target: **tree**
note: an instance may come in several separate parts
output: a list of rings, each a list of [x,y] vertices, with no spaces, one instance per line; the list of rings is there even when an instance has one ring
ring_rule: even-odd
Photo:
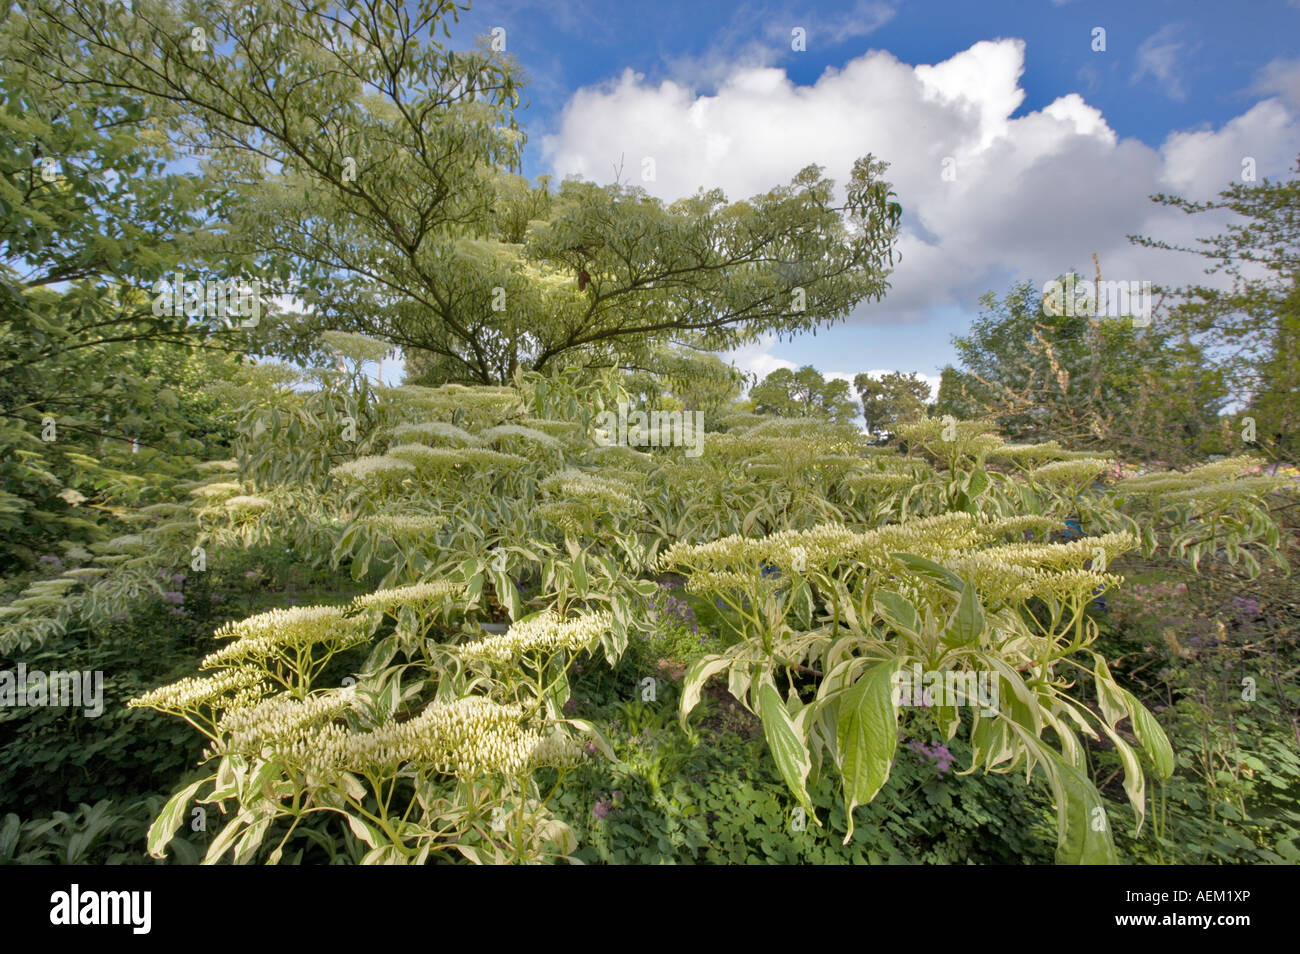
[[[888,372],[876,380],[863,373],[855,376],[853,385],[863,405],[865,421],[868,432],[878,435],[900,422],[912,421],[925,416],[931,397],[930,385],[914,373]]]
[[[756,413],[792,417],[804,417],[828,420],[837,423],[850,423],[856,416],[856,410],[850,394],[848,383],[840,379],[827,380],[811,366],[805,366],[796,371],[778,369],[770,373],[762,382],[751,389],[750,395]]]
[[[45,22],[29,36],[33,50],[61,49],[65,38],[111,60],[113,86],[181,105],[194,121],[186,134],[202,152],[218,155],[234,190],[256,197],[256,204],[234,222],[226,240],[277,262],[288,292],[308,303],[330,326],[387,339],[409,352],[429,351],[442,381],[504,382],[519,368],[538,370],[569,362],[609,367],[671,343],[722,351],[769,333],[792,333],[842,320],[861,300],[882,297],[902,212],[881,176],[886,165],[866,155],[854,166],[843,207],[833,204],[834,185],[811,165],[786,185],[744,202],[730,202],[716,189],[667,205],[636,188],[576,182],[531,187],[514,176],[525,138],[514,114],[522,78],[511,58],[484,46],[473,52],[452,51],[433,38],[461,8],[438,0],[409,5],[390,0],[333,13],[315,5],[263,5],[203,0],[178,9],[168,0],[137,0],[132,16],[106,17],[98,0],[34,0]],[[62,56],[54,73],[63,81],[92,85],[97,80],[75,56]],[[211,41],[195,43],[196,29]]]
[[[108,532],[115,524],[110,505],[148,493],[144,473],[160,485],[186,468],[186,456],[219,451],[231,433],[214,418],[220,404],[206,388],[240,362],[235,353],[257,329],[230,329],[220,322],[154,308],[153,281],[183,268],[192,279],[215,270],[230,275],[242,272],[241,257],[214,254],[205,235],[222,227],[231,202],[218,180],[204,173],[173,173],[161,131],[179,118],[167,105],[103,86],[90,90],[50,83],[39,60],[25,54],[24,37],[37,26],[15,6],[0,21],[0,57],[7,65],[0,79],[0,331],[0,534],[0,574],[8,575],[52,561]],[[102,59],[89,58],[83,65],[92,72],[103,67]],[[68,39],[50,51],[70,56]]]
[[[941,372],[939,388],[934,407],[934,415],[940,417],[951,416],[959,420],[968,420],[978,417],[982,412],[982,408],[969,396],[977,383],[971,376],[951,365],[946,365]]]
[[[953,338],[963,369],[945,374],[938,403],[941,414],[959,408],[995,418],[1001,431],[1016,441],[1059,440],[1066,444],[1183,462],[1209,450],[1223,450],[1217,418],[1227,396],[1222,377],[1196,343],[1179,335],[1160,308],[1153,311],[1150,327],[1139,328],[1131,317],[1103,317],[1083,305],[1070,309],[1044,309],[1042,294],[1028,281],[1015,285],[1001,301],[991,293],[981,298],[982,310],[967,335]]]
[[[1256,417],[1259,442],[1293,459],[1300,454],[1300,435],[1294,424],[1300,417],[1300,211],[1300,179],[1279,182],[1265,178],[1257,184],[1232,182],[1215,201],[1197,202],[1161,193],[1151,197],[1154,202],[1191,215],[1228,212],[1237,216],[1221,234],[1198,240],[1198,247],[1175,246],[1149,237],[1129,236],[1131,241],[1142,246],[1193,253],[1209,260],[1206,275],[1223,274],[1231,280],[1227,290],[1197,285],[1178,290],[1181,300],[1173,315],[1185,340],[1197,340],[1210,349],[1221,366],[1235,398],[1246,405],[1246,413]],[[1300,177],[1300,158],[1293,171]]]

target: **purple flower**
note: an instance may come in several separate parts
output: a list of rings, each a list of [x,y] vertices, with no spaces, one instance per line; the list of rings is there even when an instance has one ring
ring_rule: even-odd
[[[910,741],[905,744],[924,759],[935,763],[938,774],[942,776],[949,770],[956,760],[946,744],[940,743],[929,744],[918,741]]]
[[[183,584],[185,577],[183,573],[178,572],[171,575],[171,580],[172,584],[179,587]]]
[[[592,813],[595,820],[600,821],[605,819],[610,812],[611,804],[609,800],[603,798],[597,800],[593,808]]]
[[[184,603],[184,597],[183,593],[175,591],[167,591],[162,594],[163,601],[179,606]]]
[[[1254,599],[1238,597],[1233,597],[1233,603],[1243,616],[1254,617],[1260,615],[1260,604]]]
[[[571,698],[566,701],[563,707],[563,711],[568,715],[573,715],[578,709],[577,699]]]

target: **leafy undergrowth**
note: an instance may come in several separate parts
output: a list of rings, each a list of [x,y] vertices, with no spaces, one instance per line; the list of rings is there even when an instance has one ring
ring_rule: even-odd
[[[810,787],[819,826],[788,792],[764,742],[761,724],[722,689],[707,690],[686,734],[676,724],[683,663],[665,660],[654,669],[655,701],[645,700],[645,677],[634,661],[574,683],[575,713],[603,725],[619,761],[592,761],[567,779],[555,809],[572,826],[581,846],[575,856],[586,863],[633,864],[947,864],[1051,863],[1055,842],[1055,815],[1045,798],[1015,777],[957,778],[954,772],[970,760],[969,746],[959,739],[947,745],[955,764],[937,746],[901,745],[888,784],[871,804],[860,809],[851,842],[843,844],[846,821],[837,781],[825,774]]]

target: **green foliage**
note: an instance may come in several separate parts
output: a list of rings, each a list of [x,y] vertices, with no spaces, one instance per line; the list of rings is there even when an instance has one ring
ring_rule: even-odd
[[[1089,603],[1121,579],[1106,569],[1123,553],[1170,538],[1190,563],[1237,559],[1258,573],[1277,533],[1258,497],[1285,482],[1243,476],[1252,461],[1226,461],[1192,473],[1121,480],[1112,491],[1095,483],[1111,465],[1062,451],[1006,444],[974,422],[950,426],[936,418],[900,426],[912,457],[872,453],[852,427],[770,419],[709,437],[699,458],[677,448],[599,448],[591,429],[601,406],[621,393],[616,378],[520,377],[518,388],[375,388],[356,374],[330,373],[314,392],[275,388],[251,396],[248,421],[273,421],[245,446],[238,479],[219,471],[186,506],[216,560],[252,547],[283,547],[348,573],[371,592],[351,603],[249,617],[220,633],[235,640],[202,662],[215,675],[145,693],[136,703],[184,716],[209,737],[208,779],[180,793],[154,826],[149,849],[160,857],[187,804],[234,801],[239,807],[208,847],[207,861],[295,858],[320,839],[357,838],[368,862],[574,858],[573,818],[557,814],[564,781],[595,751],[623,762],[592,721],[569,716],[577,665],[589,679],[593,655],[638,666],[631,701],[651,666],[693,661],[680,701],[683,715],[695,708],[709,675],[726,672],[730,693],[759,719],[775,769],[815,830],[832,823],[847,845],[892,776],[899,730],[944,745],[967,737],[972,768],[1001,775],[1018,768],[1046,783],[1058,808],[1058,858],[1070,861],[1116,859],[1103,802],[1089,778],[1086,742],[1104,739],[1122,758],[1125,792],[1140,826],[1146,811],[1144,757],[1162,778],[1174,763],[1161,728],[1097,655]],[[895,699],[893,674],[915,665],[943,674],[994,673],[1001,701],[991,707],[912,709]],[[813,795],[828,777],[840,784],[846,809],[819,813]],[[1086,668],[1100,713],[1063,678],[1066,665]],[[660,572],[683,572],[690,602],[666,603]],[[1099,536],[1067,543],[1053,540],[1076,515]],[[677,770],[646,763],[640,775],[661,791]],[[155,560],[183,558],[191,538],[182,536]],[[299,466],[341,453],[351,458],[327,470]],[[336,429],[347,418],[357,424],[349,442]],[[710,542],[682,543],[680,527]],[[1119,734],[1127,718],[1137,737]]]
[[[149,823],[163,801],[162,796],[150,796],[133,802],[125,803],[102,800],[92,804],[81,803],[74,812],[56,812],[47,818],[34,818],[24,822],[18,815],[11,813],[0,820],[0,864],[39,865],[113,865],[150,863],[139,848]],[[192,864],[201,854],[191,839],[179,838],[174,842],[179,857]]]
[[[894,424],[910,422],[925,416],[931,404],[930,386],[915,374],[888,372],[876,380],[863,373],[855,376],[853,386],[863,404],[865,421],[868,432],[878,435],[883,431],[892,431]]]
[[[1137,245],[1193,253],[1208,260],[1207,274],[1224,274],[1231,282],[1227,289],[1199,285],[1181,289],[1173,318],[1184,337],[1194,336],[1213,347],[1223,375],[1236,395],[1248,404],[1247,413],[1257,418],[1258,442],[1269,454],[1294,460],[1300,448],[1292,422],[1298,414],[1296,376],[1300,361],[1300,288],[1297,284],[1297,265],[1300,254],[1300,226],[1295,213],[1300,195],[1300,178],[1278,181],[1265,178],[1257,183],[1234,181],[1213,201],[1198,202],[1164,194],[1152,196],[1153,202],[1191,214],[1233,214],[1223,232],[1197,241],[1194,247],[1177,246],[1149,237],[1129,236]],[[1300,161],[1292,172],[1300,174]]]
[[[1137,692],[1149,700],[1176,745],[1178,773],[1153,792],[1151,826],[1137,837],[1125,832],[1121,842],[1135,858],[1154,863],[1295,863],[1299,816],[1295,793],[1300,789],[1300,742],[1294,730],[1300,695],[1288,675],[1297,663],[1296,612],[1291,581],[1271,569],[1251,580],[1229,565],[1217,567],[1215,574],[1192,575],[1158,562],[1127,590],[1115,596],[1098,616],[1104,630],[1100,643],[1118,671],[1123,668]],[[1110,764],[1106,752],[1100,752],[1101,764]]]
[[[50,82],[40,67],[74,48],[71,37],[53,37],[46,54],[32,55],[26,44],[38,24],[15,5],[0,20],[0,55],[9,67],[0,82],[0,303],[0,479],[0,573],[8,576],[34,570],[42,556],[67,560],[71,551],[115,534],[114,508],[147,500],[149,479],[165,488],[191,457],[217,452],[232,435],[213,420],[221,407],[204,389],[215,378],[226,376],[238,360],[224,352],[231,332],[189,318],[154,315],[146,291],[164,274],[221,268],[232,275],[240,262],[211,255],[199,247],[228,204],[213,178],[167,171],[172,154],[158,132],[176,118],[168,106],[119,90],[99,89],[92,93]]]
[[[138,611],[130,622],[113,621],[98,633],[73,632],[21,657],[29,671],[73,670],[103,673],[103,712],[94,718],[80,711],[52,707],[0,708],[0,770],[7,780],[3,795],[3,808],[26,817],[68,808],[79,802],[92,802],[163,789],[198,758],[201,749],[189,729],[153,714],[127,711],[125,701],[159,682],[175,678],[195,664],[194,640],[207,637],[196,627],[187,627],[160,602],[150,611]],[[17,660],[4,660],[4,668],[14,670]]]
[[[772,372],[761,382],[751,389],[750,398],[757,413],[784,417],[810,417],[842,424],[850,423],[856,414],[847,382],[837,379],[825,380],[812,366],[805,366],[797,371],[781,368]]]
[[[1168,315],[1157,313],[1140,317],[1096,315],[1094,300],[1079,296],[1074,308],[1045,309],[1041,290],[1024,281],[999,299],[991,293],[981,299],[982,311],[966,334],[953,339],[963,368],[944,370],[936,412],[960,417],[990,417],[1000,432],[1015,441],[1039,442],[1055,438],[1076,447],[1110,451],[1138,459],[1158,458],[1182,464],[1225,449],[1217,418],[1228,397],[1225,381],[1203,348],[1185,335]],[[1061,279],[1068,293],[1075,275]],[[1228,447],[1241,448],[1240,440]]]
[[[860,820],[848,845],[836,833],[846,825],[836,783],[826,775],[809,785],[813,810],[829,824],[819,828],[790,795],[756,725],[722,696],[708,695],[700,710],[700,732],[684,735],[671,724],[675,698],[666,692],[656,703],[606,704],[594,718],[607,713],[606,729],[619,760],[591,763],[574,773],[557,800],[557,809],[570,819],[581,846],[576,857],[590,863],[633,864],[697,864],[1042,863],[1050,861],[1051,808],[1029,791],[1002,776],[956,779],[920,745],[903,746],[880,797],[859,812]],[[968,752],[959,739],[953,746],[955,756],[965,758]],[[577,681],[574,692],[582,693],[585,681]]]
[[[744,375],[714,355],[677,348],[648,355],[643,369],[630,375],[626,386],[631,397],[650,407],[668,407],[670,402],[685,409],[702,411],[711,419],[722,413],[739,397],[744,385]]]

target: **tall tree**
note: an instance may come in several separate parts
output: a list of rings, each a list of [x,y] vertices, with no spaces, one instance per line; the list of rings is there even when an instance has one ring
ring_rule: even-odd
[[[841,379],[826,379],[811,366],[805,366],[795,371],[782,368],[774,371],[750,390],[750,398],[757,413],[791,417],[804,417],[828,420],[838,423],[851,423],[857,414],[848,383]]]
[[[1232,213],[1225,232],[1198,240],[1196,247],[1177,246],[1148,237],[1130,236],[1130,240],[1142,246],[1193,253],[1209,260],[1206,275],[1220,274],[1230,279],[1227,289],[1196,285],[1178,290],[1182,299],[1173,314],[1185,338],[1202,341],[1222,366],[1235,398],[1257,419],[1258,440],[1266,447],[1295,460],[1300,451],[1300,321],[1300,158],[1289,181],[1262,179],[1257,183],[1233,182],[1213,201],[1197,202],[1161,193],[1151,197],[1157,203],[1193,215]]]
[[[1149,326],[1139,327],[1132,317],[1105,317],[1088,308],[1044,309],[1042,295],[1029,281],[1014,286],[1001,300],[991,293],[981,298],[982,310],[966,335],[953,338],[963,369],[944,375],[937,407],[944,413],[957,406],[995,418],[1004,434],[1018,441],[1060,440],[1068,445],[1118,451],[1131,455],[1184,461],[1210,450],[1224,450],[1217,417],[1227,397],[1222,377],[1197,344],[1179,335],[1162,310],[1154,309]]]
[[[854,389],[862,402],[867,430],[877,436],[900,422],[912,421],[925,416],[931,399],[931,387],[915,373],[887,372],[878,379],[860,373],[854,377]]]
[[[385,0],[335,11],[308,0],[276,4],[227,0],[136,0],[130,14],[108,14],[98,0],[33,0],[45,23],[29,37],[33,49],[58,48],[64,36],[113,61],[107,78],[114,86],[180,104],[195,120],[189,134],[198,148],[221,156],[233,188],[257,197],[256,206],[234,223],[228,240],[276,261],[291,291],[333,325],[432,353],[443,380],[505,381],[520,367],[539,370],[554,364],[614,365],[645,350],[676,343],[706,350],[730,349],[768,333],[796,332],[843,319],[859,301],[883,296],[902,210],[881,178],[886,165],[866,155],[852,169],[845,203],[836,205],[834,185],[811,166],[786,185],[746,201],[730,202],[716,189],[666,205],[637,188],[576,182],[530,187],[509,174],[519,166],[524,137],[515,116],[521,77],[510,57],[486,47],[454,52],[435,36],[463,8],[444,0]],[[66,56],[56,72],[61,81],[90,86],[107,79]]]

